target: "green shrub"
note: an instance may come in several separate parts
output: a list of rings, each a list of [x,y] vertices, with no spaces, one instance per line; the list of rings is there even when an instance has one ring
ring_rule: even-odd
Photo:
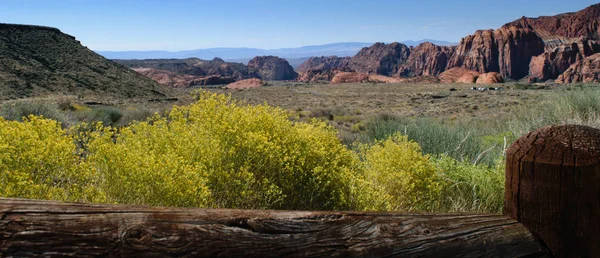
[[[70,112],[75,118],[79,122],[84,122],[89,123],[100,122],[106,125],[110,126],[114,126],[118,125],[119,121],[123,116],[121,112],[118,108],[114,107],[105,106],[90,108],[82,106],[86,108],[79,107],[74,111]]]

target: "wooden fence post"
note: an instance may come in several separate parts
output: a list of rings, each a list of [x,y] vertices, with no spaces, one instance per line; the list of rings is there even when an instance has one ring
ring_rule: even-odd
[[[585,126],[569,125],[543,127],[530,133],[516,141],[507,151],[506,176],[504,214],[520,222],[545,244],[555,257],[600,257],[600,130]]]

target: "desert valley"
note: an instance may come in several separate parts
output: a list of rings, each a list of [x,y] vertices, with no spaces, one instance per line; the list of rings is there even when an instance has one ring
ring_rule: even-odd
[[[346,43],[273,50],[243,48],[230,50],[218,49],[171,52],[163,51],[94,51],[57,27],[0,23],[0,197],[42,199],[61,201],[208,208],[350,211],[471,212],[499,213],[503,212],[507,150],[518,139],[532,131],[549,125],[578,124],[600,129],[600,3],[579,11],[539,17],[521,17],[498,28],[477,30],[454,43],[444,41],[367,43]],[[333,53],[338,55],[307,55],[317,53]]]

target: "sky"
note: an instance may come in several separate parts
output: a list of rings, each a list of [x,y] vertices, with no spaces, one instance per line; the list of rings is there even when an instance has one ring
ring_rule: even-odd
[[[598,2],[585,0],[368,0],[0,0],[0,22],[51,26],[75,37],[92,50],[99,51],[166,50],[172,51],[219,47],[245,47],[271,49],[342,42],[388,42],[412,40],[431,39],[455,42],[479,29],[497,28],[522,16],[535,17],[577,11]]]

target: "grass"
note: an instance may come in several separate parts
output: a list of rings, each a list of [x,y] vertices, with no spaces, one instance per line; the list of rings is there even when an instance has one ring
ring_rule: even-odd
[[[55,120],[61,123],[63,127],[67,128],[83,122],[89,123],[96,122],[101,122],[105,125],[120,127],[128,125],[135,121],[144,121],[158,111],[144,106],[130,106],[126,107],[118,106],[88,106],[84,104],[63,100],[56,103],[39,102],[28,100],[20,100],[3,103],[0,107],[0,116],[7,120],[19,121],[31,114]]]
[[[458,121],[452,122],[430,118],[411,118],[388,115],[381,115],[371,119],[366,123],[365,128],[356,136],[356,140],[360,142],[369,142],[384,139],[397,132],[407,135],[409,139],[419,143],[424,153],[435,155],[446,155],[462,162],[479,163],[492,165],[497,158],[502,152],[504,147],[503,144],[499,144],[496,135],[486,135],[476,128],[467,124]]]

